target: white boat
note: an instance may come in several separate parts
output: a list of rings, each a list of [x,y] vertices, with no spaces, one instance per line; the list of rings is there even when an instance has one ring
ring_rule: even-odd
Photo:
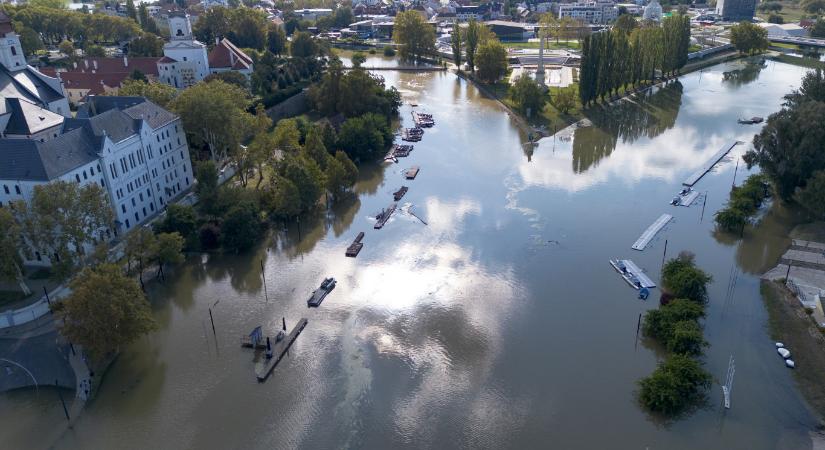
[[[795,368],[795,363],[794,361],[790,359],[786,359],[785,362],[786,366],[790,368]]]
[[[784,344],[780,342],[776,342],[775,344],[776,348],[784,348]]]
[[[777,351],[784,359],[788,359],[792,356],[791,355],[790,351],[785,348],[778,348]]]

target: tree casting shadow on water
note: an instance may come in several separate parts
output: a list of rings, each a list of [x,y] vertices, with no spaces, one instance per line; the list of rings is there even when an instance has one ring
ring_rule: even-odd
[[[656,87],[634,95],[611,105],[593,107],[585,111],[585,115],[594,125],[575,129],[573,136],[572,161],[574,173],[583,173],[613,152],[619,141],[631,144],[643,137],[651,139],[674,127],[682,103],[683,85],[677,79],[661,87]]]

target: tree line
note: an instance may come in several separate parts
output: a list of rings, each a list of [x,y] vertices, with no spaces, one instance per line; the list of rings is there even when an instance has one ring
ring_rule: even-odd
[[[645,314],[642,330],[644,335],[662,345],[669,353],[652,374],[640,380],[639,400],[643,406],[651,411],[670,416],[676,415],[701,401],[704,393],[710,387],[711,377],[698,360],[708,345],[703,336],[703,332],[699,321],[706,315],[704,310],[707,300],[707,285],[713,278],[697,267],[692,254],[683,251],[678,257],[668,261],[662,269],[662,306]]]
[[[675,15],[664,19],[661,26],[656,26],[636,28],[627,33],[627,28],[615,28],[611,31],[595,33],[583,39],[579,92],[582,104],[586,106],[598,100],[604,100],[606,96],[613,96],[623,89],[634,88],[641,84],[653,82],[659,75],[666,76],[677,73],[687,63],[687,55],[690,44],[690,22],[688,17],[683,15]]]
[[[780,198],[787,201],[794,201],[807,209],[813,217],[820,220],[825,218],[825,152],[822,144],[825,140],[825,124],[821,119],[825,113],[825,77],[821,68],[806,74],[803,78],[800,88],[785,96],[785,103],[780,111],[771,115],[762,129],[753,139],[753,148],[743,156],[749,168],[758,165],[772,183],[773,188]]]
[[[471,19],[463,29],[458,23],[454,24],[451,39],[451,44],[454,63],[460,68],[465,61],[470,72],[477,75],[480,80],[487,83],[491,83],[496,81],[506,74],[508,66],[506,49],[491,30],[484,24]]]

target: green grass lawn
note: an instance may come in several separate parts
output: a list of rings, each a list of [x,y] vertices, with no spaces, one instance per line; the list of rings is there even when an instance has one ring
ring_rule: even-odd
[[[801,18],[812,16],[802,9],[799,2],[787,1],[778,1],[784,8],[776,14],[778,14],[783,17],[785,23],[798,23]],[[771,13],[769,12],[762,12],[757,9],[757,16],[763,19],[767,20]]]

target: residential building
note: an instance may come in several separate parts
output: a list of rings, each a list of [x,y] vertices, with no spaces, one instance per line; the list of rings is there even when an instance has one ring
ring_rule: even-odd
[[[19,36],[14,32],[10,18],[4,12],[0,11],[0,98],[4,99],[13,98],[19,98],[59,115],[70,116],[69,103],[63,93],[63,88],[59,79],[47,76],[27,64]],[[4,127],[2,119],[0,119],[0,134]]]
[[[605,24],[610,23],[618,17],[618,9],[613,2],[596,1],[592,2],[566,3],[557,4],[557,14],[559,18],[566,17],[570,17],[576,20],[591,24]]]
[[[717,0],[716,10],[717,14],[721,16],[724,21],[736,22],[745,20],[752,21],[755,15],[756,5],[756,0]]]
[[[17,200],[30,201],[36,186],[59,180],[81,184],[95,183],[106,189],[116,219],[114,230],[101,230],[101,238],[105,239],[143,224],[161,211],[172,200],[190,189],[194,180],[185,133],[179,117],[142,97],[90,96],[74,118],[67,118],[51,113],[22,99],[5,100],[18,110],[13,113],[9,131],[29,130],[29,138],[19,135],[0,138],[0,207]],[[26,263],[36,265],[50,265],[50,257],[34,252]],[[24,115],[15,117],[20,111]]]
[[[46,75],[58,77],[62,82],[64,91],[69,102],[76,106],[83,102],[87,95],[116,95],[123,82],[131,77],[136,70],[142,73],[150,80],[157,81],[158,77],[158,61],[162,58],[156,57],[131,57],[125,56],[121,58],[84,58],[80,61],[67,68],[58,68],[48,67],[41,69]]]
[[[251,77],[253,69],[253,61],[248,55],[235,46],[232,42],[225,38],[221,39],[216,39],[216,44],[208,55],[208,63],[210,73],[217,73],[229,71],[236,71],[243,74],[248,78]]]

